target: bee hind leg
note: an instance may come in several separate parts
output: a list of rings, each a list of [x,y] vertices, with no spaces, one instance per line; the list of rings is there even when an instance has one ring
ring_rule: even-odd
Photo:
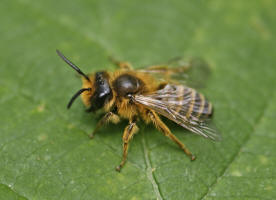
[[[92,139],[93,139],[95,134],[99,129],[100,128],[104,125],[110,121],[116,124],[116,122],[117,124],[120,120],[119,116],[110,111],[110,112],[107,113],[100,119],[92,133],[88,136]]]
[[[182,142],[173,134],[172,134],[170,130],[164,123],[157,114],[153,111],[149,111],[149,113],[148,114],[151,120],[158,130],[159,130],[166,136],[174,142],[184,151],[187,156],[189,156],[192,161],[196,159],[196,158]]]
[[[128,126],[125,129],[123,135],[123,155],[121,163],[116,167],[116,171],[120,172],[121,169],[124,165],[126,161],[128,152],[129,144],[129,143],[133,136],[138,130],[138,126],[136,125],[136,121],[135,119],[130,121]]]

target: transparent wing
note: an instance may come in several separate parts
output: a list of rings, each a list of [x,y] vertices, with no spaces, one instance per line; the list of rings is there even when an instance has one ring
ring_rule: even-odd
[[[174,58],[163,64],[157,65],[148,66],[140,69],[138,69],[138,71],[151,74],[161,81],[165,81],[169,83],[176,84],[183,84],[187,85],[191,87],[197,87],[195,88],[203,87],[210,74],[210,70],[209,66],[203,59],[197,58],[190,59],[189,61],[184,61],[186,60],[181,57],[176,57],[178,58]]]
[[[212,125],[210,118],[212,114],[212,105],[207,101],[203,95],[197,92],[193,89],[182,85],[177,85],[167,84],[164,88],[153,93],[145,95],[135,95],[134,98],[135,102],[143,105],[148,108],[153,110],[192,132],[213,140],[220,140],[220,135],[214,125]]]

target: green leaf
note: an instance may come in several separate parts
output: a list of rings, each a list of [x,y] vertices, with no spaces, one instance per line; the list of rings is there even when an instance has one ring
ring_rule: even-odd
[[[95,1],[83,0],[78,2],[61,0],[57,1],[3,0],[0,9],[0,62],[0,114],[0,199],[179,199],[276,199],[276,160],[275,119],[276,103],[275,84],[276,26],[275,1],[270,0],[258,1],[222,1],[218,0],[202,1]],[[174,134],[184,142],[197,157],[196,162],[191,162],[180,149],[151,126],[140,125],[140,131],[132,140],[127,162],[121,173],[117,173],[114,169],[121,159],[122,149],[122,134],[126,121],[117,126],[111,124],[100,131],[93,140],[88,140],[88,135],[93,129],[99,117],[84,112],[84,107],[78,99],[70,110],[66,110],[66,105],[71,95],[81,87],[80,80],[74,76],[74,72],[56,55],[55,49],[59,49],[85,72],[115,68],[108,61],[107,57],[111,55],[119,59],[129,61],[136,67],[163,62],[179,55],[187,57],[203,57],[211,65],[212,73],[207,85],[202,92],[213,102],[215,109],[214,121],[224,138],[221,142],[216,143],[188,132],[170,122],[166,121]]]

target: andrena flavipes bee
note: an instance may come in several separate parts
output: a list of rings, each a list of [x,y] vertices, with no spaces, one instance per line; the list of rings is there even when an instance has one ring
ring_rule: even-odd
[[[90,135],[92,139],[97,131],[108,122],[117,123],[122,119],[126,119],[130,122],[125,128],[122,136],[123,144],[123,151],[122,160],[115,170],[120,171],[126,162],[130,140],[139,129],[137,125],[137,120],[142,120],[147,124],[151,123],[162,133],[178,145],[191,160],[195,160],[196,157],[191,152],[170,130],[161,119],[160,115],[172,121],[194,133],[213,140],[219,140],[220,136],[217,130],[209,124],[213,111],[212,104],[200,93],[184,84],[177,78],[185,76],[187,71],[194,66],[193,62],[182,63],[177,59],[164,65],[160,65],[150,66],[134,70],[128,62],[119,62],[113,59],[113,61],[119,68],[114,71],[99,71],[94,73],[88,74],[83,73],[79,68],[65,57],[61,52],[57,50],[57,54],[71,67],[81,75],[82,81],[82,88],[72,97],[67,106],[68,110],[77,97],[81,96],[83,102],[86,107],[88,112],[93,112],[101,110],[105,113],[98,123],[93,131]],[[172,65],[177,65],[174,67],[169,67]]]

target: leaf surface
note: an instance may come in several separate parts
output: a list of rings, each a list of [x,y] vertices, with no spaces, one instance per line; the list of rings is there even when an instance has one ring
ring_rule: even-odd
[[[61,0],[57,1],[3,0],[0,10],[1,27],[0,32],[0,62],[0,114],[0,199],[169,199],[275,199],[276,149],[275,130],[276,107],[275,80],[275,18],[275,1],[221,1],[217,0],[205,1],[94,1],[82,0],[77,2]],[[70,110],[66,110],[66,104],[72,94],[81,87],[80,80],[74,76],[74,72],[56,55],[55,49],[59,49],[85,72],[115,68],[108,61],[107,57],[111,55],[121,60],[128,60],[136,67],[163,62],[177,56],[194,57],[203,57],[210,64],[212,73],[206,87],[201,91],[213,102],[215,109],[214,121],[221,133],[223,140],[217,143],[190,133],[170,122],[166,121],[174,134],[197,156],[196,162],[191,162],[178,147],[153,128],[140,123],[140,132],[132,140],[127,162],[121,173],[117,173],[114,169],[121,159],[122,149],[122,134],[126,121],[116,126],[111,124],[100,131],[93,140],[88,140],[88,135],[93,129],[99,117],[84,112],[84,107],[78,99]]]

